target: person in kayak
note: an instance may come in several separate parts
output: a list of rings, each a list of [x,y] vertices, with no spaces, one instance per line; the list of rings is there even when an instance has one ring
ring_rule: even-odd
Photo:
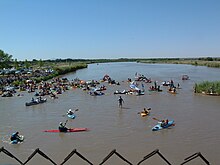
[[[67,113],[67,115],[73,115],[74,113],[70,108]]]
[[[66,124],[67,123],[66,121],[64,125],[61,121],[58,128],[60,132],[67,132],[68,131],[68,127],[67,129]]]
[[[162,120],[161,123],[161,127],[166,126],[168,124],[169,120],[167,118],[166,120]]]
[[[124,101],[122,97],[120,95],[118,101],[119,103],[119,107],[122,108],[122,103],[124,103]]]
[[[149,114],[151,109],[152,108],[146,108],[148,109],[144,108],[142,112],[142,113]]]
[[[19,132],[16,132],[12,134],[10,140],[12,141],[17,140],[19,142],[23,141],[20,139]]]

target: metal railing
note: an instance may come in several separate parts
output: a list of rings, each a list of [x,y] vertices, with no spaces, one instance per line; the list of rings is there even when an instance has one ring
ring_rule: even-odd
[[[14,159],[22,165],[24,165],[31,161],[32,158],[37,154],[38,154],[50,162],[54,165],[64,165],[74,154],[86,162],[91,165],[93,165],[93,163],[91,162],[81,154],[75,149],[71,152],[68,154],[66,158],[64,158],[63,162],[59,163],[54,162],[51,158],[50,158],[38,148],[29,156],[25,162],[23,162],[3,147],[0,148],[0,153],[4,153],[5,154],[13,159]],[[148,160],[151,157],[157,154],[163,160],[169,165],[173,165],[159,152],[159,149],[156,149],[147,155],[141,160],[136,164],[139,165],[143,162]],[[116,149],[114,149],[107,155],[99,165],[103,165],[108,159],[114,155],[118,156],[120,159],[130,165],[135,165],[129,161],[116,151]],[[196,153],[184,159],[184,162],[179,165],[183,165],[199,157],[203,160],[206,165],[210,165],[209,161],[199,152]]]

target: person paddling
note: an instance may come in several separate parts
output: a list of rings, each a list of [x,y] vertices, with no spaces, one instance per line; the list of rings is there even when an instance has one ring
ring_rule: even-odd
[[[70,108],[67,113],[67,115],[73,115],[74,113]]]
[[[18,142],[22,142],[21,138],[20,137],[19,132],[16,132],[12,134],[10,140],[12,141],[16,140]]]
[[[60,132],[67,132],[68,130],[68,128],[66,126],[68,120],[67,119],[64,125],[61,121],[59,124],[59,127],[58,128]]]
[[[144,108],[142,112],[142,113],[149,114],[151,109],[152,108],[146,108],[148,109]]]

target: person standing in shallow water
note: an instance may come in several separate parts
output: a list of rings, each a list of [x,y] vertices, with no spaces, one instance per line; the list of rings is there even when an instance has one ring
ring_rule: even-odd
[[[118,100],[119,104],[119,107],[122,108],[122,103],[123,105],[124,101],[123,99],[120,95]]]

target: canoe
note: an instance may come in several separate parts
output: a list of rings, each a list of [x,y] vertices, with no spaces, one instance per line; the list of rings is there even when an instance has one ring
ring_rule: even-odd
[[[23,142],[24,140],[24,136],[23,135],[19,135],[21,141],[15,140],[11,141],[10,144],[19,144]]]
[[[26,106],[30,106],[39,104],[43,103],[47,101],[47,98],[44,98],[44,99],[36,101],[36,100],[30,102],[26,102],[25,104]]]
[[[68,129],[67,132],[77,132],[88,131],[88,128],[70,128],[72,129]],[[55,130],[45,130],[42,132],[49,132],[53,133],[57,133],[61,132],[57,129]],[[64,131],[64,133],[65,133],[65,132]]]
[[[75,114],[70,115],[69,113],[67,116],[72,119],[75,119],[76,115],[75,117]]]
[[[161,126],[161,123],[163,122],[158,122],[158,124],[153,127],[152,130],[152,131],[156,131],[164,129],[174,125],[174,120],[170,120],[168,123],[168,124]]]

